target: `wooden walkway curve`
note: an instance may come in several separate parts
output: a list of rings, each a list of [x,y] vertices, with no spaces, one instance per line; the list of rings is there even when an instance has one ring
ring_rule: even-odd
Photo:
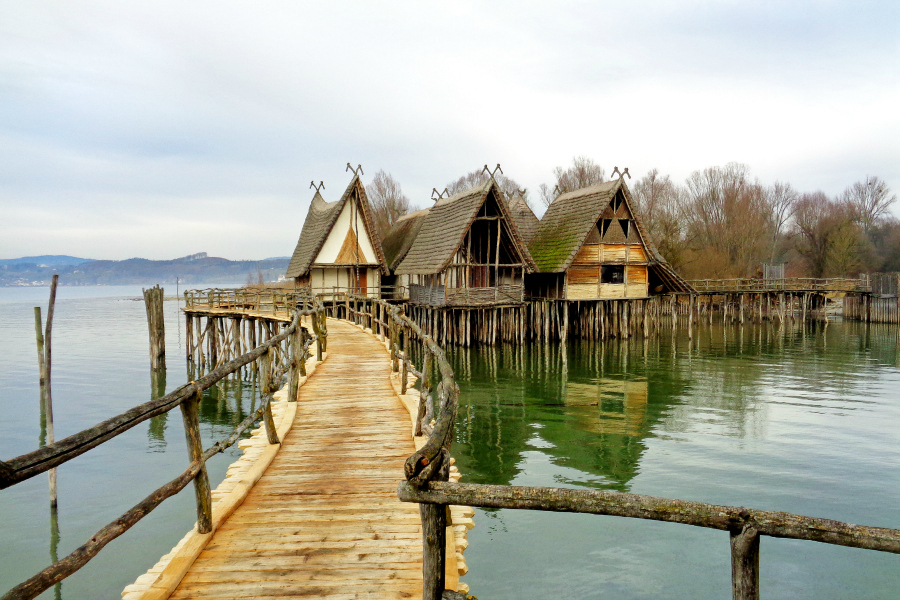
[[[349,323],[329,319],[328,360],[320,365],[300,390],[294,424],[273,462],[240,507],[220,526],[170,598],[279,598],[295,596],[339,598],[421,598],[422,588],[422,548],[419,506],[397,500],[397,484],[404,479],[403,462],[414,450],[409,416],[400,403],[391,384],[389,355],[377,339]]]

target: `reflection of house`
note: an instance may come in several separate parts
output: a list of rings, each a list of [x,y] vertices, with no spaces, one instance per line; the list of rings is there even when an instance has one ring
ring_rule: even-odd
[[[358,176],[354,177],[339,200],[329,203],[325,201],[318,191],[313,198],[298,242],[286,272],[286,277],[295,279],[298,286],[311,288],[313,293],[336,291],[354,291],[377,297],[382,274],[387,273],[380,241],[376,232],[365,190]]]
[[[693,292],[692,288],[669,266],[649,239],[637,215],[632,211],[633,201],[626,185],[619,179],[560,195],[550,206],[541,220],[539,230],[528,245],[539,272],[528,277],[528,295],[537,298],[557,298],[571,300],[593,300],[649,297],[650,293],[671,292]]]
[[[492,178],[483,184],[451,197],[438,200],[430,209],[409,215],[397,222],[385,241],[393,272],[400,280],[396,283],[408,286],[410,303],[419,305],[471,307],[522,304],[524,288],[524,275],[533,271],[534,265],[504,196]]]
[[[591,417],[579,423],[584,430],[604,434],[615,434],[642,437],[646,434],[644,427],[646,417],[648,397],[648,384],[646,380],[624,380],[603,378],[594,383],[588,384],[569,382],[566,387],[565,402],[567,406],[597,406],[588,413]]]

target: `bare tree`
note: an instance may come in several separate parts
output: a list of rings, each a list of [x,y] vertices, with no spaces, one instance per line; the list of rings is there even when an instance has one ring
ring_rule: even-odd
[[[788,220],[793,216],[799,196],[789,183],[785,183],[776,181],[775,184],[768,188],[766,192],[766,199],[771,213],[772,227],[772,242],[769,260],[770,263],[774,262],[777,242],[780,235],[781,235]]]
[[[635,183],[633,190],[636,207],[651,238],[665,259],[675,268],[679,268],[685,260],[684,251],[687,243],[684,210],[685,193],[673,183],[668,175],[660,176],[657,169],[653,169]]]
[[[885,182],[876,177],[866,177],[865,182],[856,182],[845,190],[840,198],[853,210],[856,219],[866,233],[886,215],[889,208],[897,199]]]
[[[548,207],[557,196],[556,187],[560,193],[564,193],[603,183],[605,176],[605,170],[591,159],[583,155],[573,158],[573,165],[566,169],[560,166],[556,167],[553,171],[556,186],[552,188],[545,183],[540,186],[541,201]]]
[[[384,239],[396,220],[411,210],[410,200],[403,194],[400,183],[383,170],[379,170],[375,175],[371,183],[366,186],[366,194],[372,207],[376,230],[380,238]]]
[[[861,250],[864,241],[860,227],[855,221],[852,209],[846,202],[830,200],[822,191],[809,194],[803,194],[797,202],[794,220],[797,237],[796,249],[808,264],[810,275],[814,277],[821,277],[852,274],[859,271]]]
[[[771,225],[765,190],[758,182],[749,180],[749,167],[738,163],[730,163],[722,167],[713,167],[693,172],[686,182],[689,206],[685,212],[689,227],[701,248],[718,264],[719,276],[747,276],[755,272],[757,264],[766,259]]]
[[[472,171],[446,185],[446,188],[450,195],[454,195],[482,184],[488,180],[490,177],[483,169]],[[530,204],[528,190],[522,190],[516,181],[499,172],[495,176],[498,185],[505,194],[509,197],[521,196]]]

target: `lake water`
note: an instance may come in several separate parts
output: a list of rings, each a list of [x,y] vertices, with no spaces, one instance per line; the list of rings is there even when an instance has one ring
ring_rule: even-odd
[[[454,455],[467,482],[597,488],[800,513],[877,526],[900,527],[900,356],[897,327],[836,323],[803,331],[752,326],[702,329],[692,342],[683,337],[571,345],[565,355],[549,347],[450,350],[462,392]],[[471,571],[464,579],[482,600],[508,598],[730,598],[728,534],[681,525],[583,515],[478,510],[466,557]],[[139,287],[60,288],[53,331],[53,394],[57,440],[151,398],[146,318]],[[180,415],[178,411],[140,426],[59,468],[59,557],[65,556],[110,521],[183,470],[188,463]],[[762,591],[765,598],[900,598],[900,556],[806,542],[762,538]],[[33,305],[47,303],[48,288],[0,288],[0,407],[3,411],[0,459],[37,449],[40,435]],[[62,583],[61,598],[113,598],[171,548],[195,522],[193,492],[187,488],[107,547],[83,570]],[[50,564],[50,522],[46,475],[0,492],[0,587],[9,588]],[[201,413],[204,446],[228,434],[258,399],[251,383],[230,382],[204,396]],[[175,302],[165,303],[169,391],[185,381],[183,326]],[[208,463],[214,486],[238,454],[237,446]]]
[[[867,525],[900,528],[900,342],[897,328],[837,322],[804,330],[754,326],[701,328],[692,343],[684,336],[595,344],[573,343],[565,354],[552,347],[451,350],[462,393],[454,451],[464,482],[605,489],[824,517]],[[480,598],[730,599],[729,533],[676,524],[600,516],[505,510],[477,510],[465,556],[471,572],[463,579]],[[768,599],[900,599],[900,556],[812,542],[761,538],[761,595]]]
[[[146,315],[139,286],[85,287],[59,287],[53,327],[53,402],[56,439],[60,439],[152,399]],[[184,470],[189,463],[179,410],[153,419],[58,468],[58,555],[61,559],[89,539],[95,532]],[[0,458],[7,459],[38,448],[41,435],[33,307],[40,304],[46,317],[49,288],[0,288],[0,356],[5,357],[0,375],[0,409],[4,414],[0,438]],[[124,535],[106,546],[86,567],[61,583],[61,598],[118,598],[122,589],[150,567],[192,527],[196,518],[193,491],[189,488],[164,503]],[[51,529],[47,475],[41,475],[0,492],[0,543],[3,549],[0,564],[0,587],[5,591],[49,565]],[[255,386],[238,378],[206,391],[201,404],[201,434],[205,447],[229,434],[256,404]],[[165,302],[167,370],[166,392],[186,382],[184,326],[175,302]],[[223,479],[227,468],[240,454],[236,444],[207,463],[213,486]],[[48,590],[41,598],[58,596],[54,590]]]

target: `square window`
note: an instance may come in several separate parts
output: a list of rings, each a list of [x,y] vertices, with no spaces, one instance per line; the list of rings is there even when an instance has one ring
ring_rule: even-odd
[[[601,265],[601,283],[614,284],[624,284],[624,265]]]

